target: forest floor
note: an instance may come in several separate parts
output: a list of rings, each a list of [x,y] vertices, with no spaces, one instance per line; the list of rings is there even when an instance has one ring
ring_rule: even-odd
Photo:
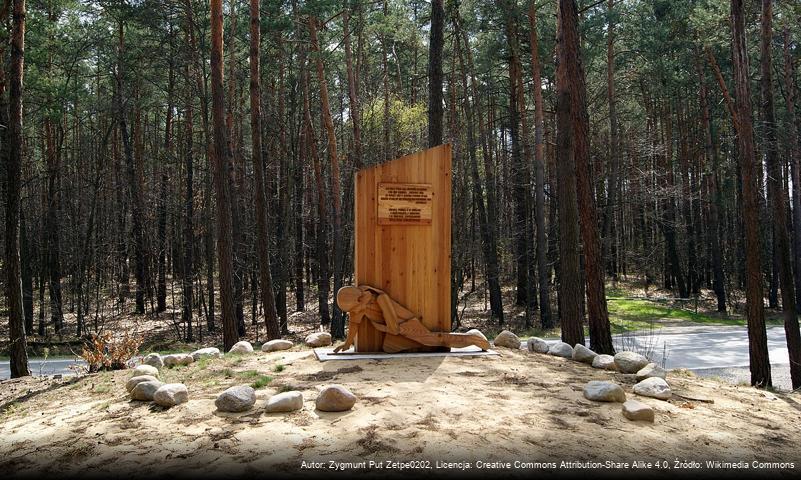
[[[646,289],[638,277],[629,277],[607,285],[608,306],[612,333],[645,332],[668,326],[721,325],[746,326],[746,319],[742,313],[743,301],[739,292],[729,292],[730,311],[725,314],[717,313],[714,294],[710,290],[702,289],[700,295],[686,299],[677,299],[672,291],[651,287]],[[168,282],[167,311],[154,313],[149,303],[147,314],[132,314],[133,302],[129,299],[122,305],[112,299],[92,307],[86,320],[88,330],[141,335],[143,339],[142,350],[166,353],[193,350],[199,346],[222,343],[222,328],[209,332],[206,328],[203,311],[196,311],[193,342],[185,343],[185,325],[181,323],[180,287]],[[455,326],[457,331],[465,331],[477,327],[491,339],[503,329],[509,329],[522,337],[537,336],[548,338],[559,338],[560,328],[545,330],[539,327],[539,311],[535,312],[530,326],[525,324],[524,308],[514,304],[515,290],[513,285],[503,286],[505,321],[503,327],[488,316],[489,306],[486,291],[481,282],[476,282],[476,287],[460,292],[457,310],[459,321]],[[32,356],[78,356],[81,350],[81,342],[75,339],[76,315],[66,304],[64,316],[64,329],[60,335],[52,334],[52,325],[47,324],[48,334],[41,337],[34,332],[28,337]],[[321,329],[316,290],[306,291],[307,300],[304,311],[293,311],[296,301],[293,293],[289,292],[287,302],[290,307],[289,332],[285,337],[296,342],[302,341],[308,334]],[[264,340],[265,328],[261,321],[253,322],[253,307],[249,304],[244,307],[246,334],[243,338],[256,343]],[[780,311],[766,309],[767,325],[782,324]],[[0,321],[0,352],[4,352],[8,324]],[[256,318],[261,319],[261,312],[257,309]]]
[[[50,382],[49,388],[36,392],[36,378],[3,382],[3,389],[34,390],[30,395],[0,406],[0,471],[18,475],[76,475],[86,471],[97,477],[125,473],[144,477],[176,471],[187,477],[254,475],[265,472],[300,472],[303,462],[344,462],[401,460],[446,461],[508,461],[620,461],[667,461],[671,468],[674,461],[791,462],[801,466],[801,398],[796,394],[781,394],[699,378],[686,371],[672,371],[667,377],[675,395],[668,402],[636,396],[628,377],[561,358],[499,348],[500,356],[318,361],[310,348],[299,346],[283,352],[228,355],[162,371],[162,381],[186,383],[190,393],[190,402],[165,410],[148,402],[131,401],[124,390],[130,371],[105,372]],[[651,405],[656,411],[656,423],[631,422],[622,416],[619,403],[598,403],[583,399],[582,388],[588,380],[612,380],[624,386],[627,396]],[[241,415],[216,412],[213,399],[228,386],[248,383],[257,388],[257,405]],[[339,414],[315,411],[314,400],[319,387],[333,383],[344,385],[359,398],[353,410]],[[270,395],[291,389],[303,392],[304,409],[288,414],[265,414],[263,404]],[[787,466],[776,474],[798,472]],[[533,469],[512,472],[530,476]]]

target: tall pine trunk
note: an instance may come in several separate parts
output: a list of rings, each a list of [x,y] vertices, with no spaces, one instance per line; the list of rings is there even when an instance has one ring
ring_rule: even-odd
[[[60,253],[61,247],[59,227],[59,199],[60,195],[59,182],[60,160],[60,149],[56,150],[55,129],[52,119],[48,118],[44,121],[45,154],[47,169],[47,208],[45,216],[45,224],[46,250],[45,254],[49,288],[51,321],[56,334],[60,333],[63,325],[63,313],[61,259]]]
[[[785,191],[782,179],[782,167],[778,153],[772,84],[772,63],[771,59],[772,37],[772,0],[762,0],[761,39],[761,74],[762,112],[765,125],[765,148],[767,172],[767,184],[771,193],[774,236],[774,248],[781,292],[781,304],[790,364],[790,372],[793,389],[801,388],[801,334],[796,313],[795,294],[790,251],[788,221]]]
[[[4,268],[6,275],[5,281],[9,327],[9,347],[11,379],[30,375],[28,363],[23,301],[19,241],[22,155],[23,143],[23,105],[24,43],[25,36],[26,10],[25,0],[13,0],[13,22],[11,38],[11,57],[9,73],[9,120],[4,142],[8,142],[8,149],[2,149],[9,154],[5,162],[7,167],[6,188],[6,220]]]
[[[722,202],[718,176],[719,159],[716,146],[712,132],[708,100],[708,93],[703,68],[699,62],[698,69],[700,90],[699,94],[701,106],[704,135],[704,147],[707,160],[711,162],[711,171],[709,175],[709,188],[710,192],[709,205],[709,215],[710,223],[708,229],[708,234],[711,246],[712,286],[716,296],[718,312],[727,312],[726,302],[725,279],[723,260],[723,245],[721,241],[720,208]]]
[[[227,352],[238,340],[237,324],[234,309],[233,270],[233,247],[231,211],[231,202],[229,192],[228,169],[229,158],[227,144],[227,134],[225,126],[225,102],[223,60],[223,31],[222,0],[210,0],[211,20],[211,82],[214,147],[214,156],[212,164],[214,187],[217,206],[217,229],[218,239],[217,244],[219,269],[220,297],[224,347]]]
[[[532,85],[535,109],[535,146],[534,155],[535,206],[536,240],[536,254],[538,281],[540,314],[542,329],[549,329],[555,327],[555,320],[551,312],[549,281],[550,267],[547,256],[548,240],[545,224],[545,207],[544,110],[542,91],[541,71],[538,48],[538,39],[536,17],[536,2],[532,0],[529,5],[529,18],[532,76],[533,81]]]
[[[269,249],[269,236],[268,232],[261,138],[261,103],[260,62],[260,0],[250,0],[250,92],[252,155],[254,171],[256,218],[256,243],[259,265],[259,279],[262,305],[264,310],[265,322],[268,339],[272,340],[280,337],[280,332],[271,277]]]
[[[169,179],[168,166],[173,154],[172,136],[173,120],[173,100],[175,79],[174,72],[174,65],[171,57],[169,61],[167,96],[167,107],[165,117],[164,140],[164,161],[162,165],[157,212],[158,235],[157,284],[156,296],[157,300],[157,311],[162,312],[166,310],[166,304],[167,290],[166,286],[167,254],[167,189]],[[173,54],[172,24],[169,28],[170,42],[170,54]]]
[[[733,54],[735,89],[738,156],[742,179],[742,208],[745,243],[746,277],[746,311],[748,326],[751,385],[765,388],[772,386],[764,312],[764,295],[761,264],[761,244],[759,228],[760,206],[756,155],[754,144],[753,126],[749,79],[749,65],[746,45],[743,0],[731,0],[731,18],[733,42]]]
[[[557,190],[559,214],[559,299],[562,340],[570,345],[585,344],[581,307],[581,299],[584,295],[580,269],[579,234],[579,212],[577,192],[576,167],[576,138],[579,133],[576,128],[576,118],[579,113],[575,111],[579,103],[573,97],[578,94],[580,80],[582,75],[579,63],[579,35],[577,23],[577,12],[575,0],[559,0],[557,20],[557,58],[556,81],[557,104],[556,108],[557,126],[556,158],[557,166]]]
[[[208,99],[208,90],[204,80],[205,76],[198,53],[195,21],[193,9],[191,0],[184,0],[187,36],[189,41],[191,61],[191,69],[195,82],[196,96],[200,98],[201,116],[201,121],[207,161],[210,169],[205,175],[204,188],[203,222],[205,231],[204,238],[205,273],[207,300],[206,322],[208,332],[215,331],[215,295],[213,274],[214,270],[214,230],[212,226],[213,221],[211,203],[212,179],[212,173],[214,161],[214,145],[209,124]]]
[[[186,149],[185,154],[185,182],[183,247],[182,282],[182,321],[186,326],[186,342],[194,341],[192,328],[193,286],[194,271],[193,260],[195,239],[194,238],[194,156],[193,127],[194,115],[192,102],[193,96],[187,95],[185,118],[186,129],[185,134]],[[186,72],[188,77],[189,70],[187,66]]]
[[[126,162],[126,170],[128,187],[132,208],[131,213],[136,285],[135,299],[136,303],[136,313],[141,314],[145,312],[145,296],[147,291],[148,275],[148,267],[146,259],[145,235],[143,230],[144,204],[141,181],[138,171],[130,135],[128,129],[127,117],[123,101],[123,79],[125,78],[124,63],[125,44],[124,39],[124,23],[120,21],[118,27],[118,60],[116,80],[116,103],[118,126],[123,146],[123,150]]]
[[[428,113],[428,146],[433,147],[442,143],[443,135],[443,78],[442,59],[444,44],[444,18],[445,14],[443,0],[431,0],[431,22],[429,48],[429,63],[428,68],[429,90]]]
[[[333,225],[333,270],[334,290],[335,294],[342,285],[343,261],[344,256],[343,245],[340,180],[339,160],[337,152],[336,136],[331,112],[327,82],[325,75],[322,56],[317,35],[317,19],[313,16],[309,16],[309,27],[311,46],[315,58],[317,77],[320,90],[321,109],[327,138],[327,149],[331,171],[331,192],[334,218]],[[343,314],[335,301],[330,331],[334,338],[344,338],[344,321]]]
[[[240,203],[242,196],[242,162],[240,156],[240,112],[238,108],[239,92],[237,77],[236,35],[232,33],[229,37],[229,70],[228,95],[225,122],[227,133],[227,171],[229,186],[228,190],[231,218],[232,237],[234,309],[238,334],[243,337],[246,333],[246,328],[244,320],[244,297],[243,284],[245,272],[245,245],[242,212]],[[235,33],[238,29],[238,4],[230,2],[230,30]]]
[[[785,26],[783,34],[784,46],[784,76],[785,100],[787,115],[787,123],[788,139],[790,143],[789,161],[790,161],[792,184],[792,201],[795,277],[796,308],[801,310],[801,145],[799,145],[799,137],[801,133],[798,129],[797,125],[795,107],[795,86],[794,81],[795,75],[791,50],[791,40],[789,27]]]
[[[605,293],[604,276],[604,263],[599,234],[596,201],[592,186],[593,173],[590,166],[589,121],[586,102],[586,90],[583,66],[580,55],[580,46],[578,36],[578,18],[573,1],[570,13],[562,12],[560,17],[563,34],[564,47],[570,52],[569,63],[569,87],[571,91],[570,99],[572,103],[571,114],[573,122],[573,138],[577,191],[582,241],[583,241],[588,323],[591,349],[599,353],[614,354]]]
[[[278,162],[279,174],[278,211],[275,228],[276,244],[276,251],[272,252],[275,262],[271,262],[276,273],[274,292],[276,311],[281,335],[288,334],[287,291],[287,281],[289,277],[289,228],[291,220],[291,214],[289,208],[289,197],[291,178],[286,130],[286,122],[279,122]],[[285,84],[286,74],[283,39],[279,33],[277,37],[279,70],[278,85],[278,118],[286,118],[286,98],[282,93]]]
[[[513,216],[512,232],[513,240],[513,249],[516,261],[516,306],[526,306],[526,323],[530,323],[530,310],[528,306],[529,283],[533,281],[529,276],[529,243],[531,239],[528,232],[530,206],[529,183],[530,178],[528,165],[523,155],[523,147],[525,132],[520,129],[521,117],[524,113],[524,105],[520,103],[523,98],[522,85],[522,69],[518,36],[516,3],[506,0],[503,4],[505,19],[505,30],[509,52],[509,97],[508,120],[511,149]]]
[[[328,298],[330,287],[329,265],[327,240],[328,230],[327,208],[322,165],[320,161],[316,143],[316,137],[311,117],[310,104],[310,94],[308,69],[305,59],[301,64],[303,70],[301,74],[304,108],[304,127],[301,142],[303,148],[307,148],[313,164],[314,179],[317,187],[317,208],[318,214],[317,229],[315,233],[315,252],[317,257],[318,301],[321,323],[326,326],[331,321],[330,316]]]
[[[618,127],[616,90],[615,85],[614,26],[614,0],[608,0],[607,5],[607,95],[609,110],[609,161],[608,190],[606,198],[606,206],[603,217],[603,254],[607,264],[607,272],[616,280],[619,266],[615,260],[616,254],[615,229],[616,225],[615,214],[619,209],[618,200],[620,185],[620,145]]]

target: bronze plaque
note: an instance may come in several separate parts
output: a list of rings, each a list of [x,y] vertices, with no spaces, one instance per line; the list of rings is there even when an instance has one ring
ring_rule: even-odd
[[[378,216],[377,225],[431,225],[432,215],[433,193],[431,184],[411,183],[378,183],[378,206],[377,210]]]

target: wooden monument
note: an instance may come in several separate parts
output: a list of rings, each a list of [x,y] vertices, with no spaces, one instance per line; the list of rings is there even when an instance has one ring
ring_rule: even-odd
[[[342,310],[349,312],[349,338],[337,350],[355,345],[356,352],[378,352],[423,351],[446,347],[476,345],[488,350],[489,344],[479,336],[450,333],[451,215],[451,146],[446,144],[361,170],[356,173],[354,222],[355,238],[355,287],[343,287],[337,294],[337,303]]]

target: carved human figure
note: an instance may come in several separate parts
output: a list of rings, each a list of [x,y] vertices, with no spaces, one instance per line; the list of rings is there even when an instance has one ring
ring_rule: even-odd
[[[342,287],[337,293],[337,305],[349,314],[349,330],[345,342],[333,351],[337,352],[350,348],[356,341],[360,324],[366,319],[378,330],[384,332],[383,350],[389,354],[426,346],[457,347],[477,346],[483,350],[489,349],[489,343],[479,335],[447,332],[432,332],[422,324],[421,318],[394,300],[382,290],[365,285],[361,285],[357,287],[351,286]]]

